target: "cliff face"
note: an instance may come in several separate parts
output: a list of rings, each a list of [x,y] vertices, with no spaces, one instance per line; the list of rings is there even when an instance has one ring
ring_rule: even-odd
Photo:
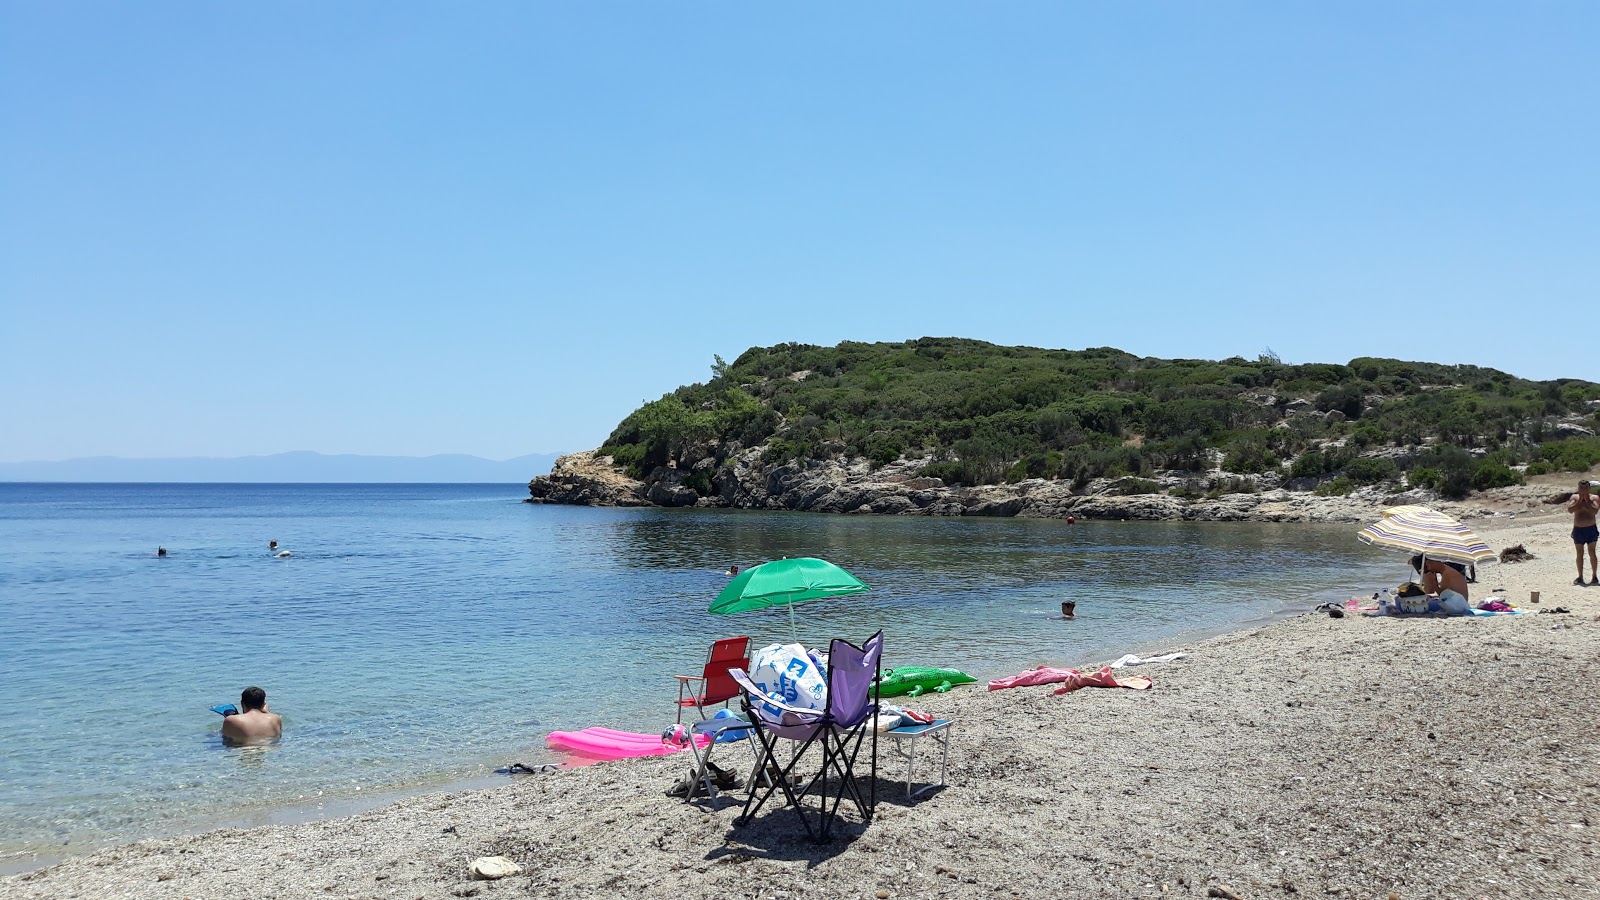
[[[1345,496],[1323,497],[1306,490],[1287,490],[1273,477],[1260,477],[1257,492],[1225,494],[1217,498],[1187,499],[1164,493],[1123,493],[1148,485],[1134,485],[1127,479],[1099,479],[1075,491],[1067,481],[1031,479],[1012,484],[955,488],[936,478],[916,476],[927,460],[906,460],[874,468],[865,460],[799,460],[771,466],[760,465],[763,448],[750,448],[727,458],[718,468],[699,467],[710,474],[711,494],[701,495],[690,482],[708,483],[696,475],[697,469],[658,468],[641,481],[629,478],[592,450],[559,458],[550,474],[530,481],[530,502],[588,505],[769,509],[855,514],[974,516],[1148,520],[1300,522],[1356,522],[1369,520],[1384,506],[1424,502],[1463,515],[1489,515],[1509,509],[1535,508],[1548,492],[1536,487],[1501,489],[1460,504],[1441,503],[1431,491],[1396,493],[1369,487]],[[1169,477],[1155,480],[1164,489],[1193,484],[1194,478]]]
[[[549,474],[536,477],[529,484],[530,497],[527,502],[598,506],[637,506],[650,505],[646,499],[643,483],[628,477],[613,466],[610,457],[597,455],[596,451],[586,451],[558,457]]]

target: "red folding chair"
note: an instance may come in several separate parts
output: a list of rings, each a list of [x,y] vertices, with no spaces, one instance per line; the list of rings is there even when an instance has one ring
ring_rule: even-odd
[[[740,695],[740,687],[727,672],[731,668],[747,670],[749,666],[748,651],[749,637],[742,636],[717,640],[710,647],[702,676],[676,675],[679,685],[678,713],[677,720],[680,724],[683,710],[690,707],[698,709],[702,720],[708,718],[706,707],[721,703],[725,705],[730,700]]]

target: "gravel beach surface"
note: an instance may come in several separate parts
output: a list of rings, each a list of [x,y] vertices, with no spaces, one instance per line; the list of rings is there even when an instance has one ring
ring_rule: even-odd
[[[1600,743],[1594,728],[1600,618],[1600,587],[1573,586],[1573,549],[1558,509],[1472,523],[1493,548],[1522,544],[1538,558],[1525,563],[1481,566],[1473,601],[1497,595],[1538,613],[1487,618],[1389,619],[1314,613],[1197,643],[1185,659],[1126,670],[1155,680],[1151,691],[1088,688],[1057,697],[1045,686],[985,693],[980,685],[906,702],[955,721],[947,787],[904,799],[903,760],[881,752],[878,811],[869,824],[848,811],[830,845],[808,843],[792,811],[770,804],[753,823],[735,828],[743,791],[689,804],[664,794],[689,761],[687,756],[638,760],[508,778],[502,787],[417,797],[351,818],[131,843],[0,880],[0,896],[11,898],[417,897],[1304,897],[1580,897],[1600,894]],[[472,880],[468,865],[489,855],[508,857],[523,871],[499,880]],[[719,761],[749,763],[742,745],[718,748]],[[1281,588],[1285,603],[1298,603],[1291,580]]]

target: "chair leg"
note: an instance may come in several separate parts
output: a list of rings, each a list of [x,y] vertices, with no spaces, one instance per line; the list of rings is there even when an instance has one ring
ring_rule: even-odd
[[[841,786],[835,805],[836,810],[848,791],[852,801],[857,807],[864,819],[870,819],[875,804],[862,795],[860,787],[854,776],[854,766],[858,757],[864,735],[858,731],[852,740],[842,735],[837,737],[837,755],[844,760],[842,766],[836,764],[836,769],[840,772]]]
[[[789,804],[798,807],[805,792],[798,796],[794,793],[790,784],[790,775],[800,756],[796,754],[787,767],[782,768],[774,783],[770,783],[766,790],[758,793],[753,782],[743,810],[735,825],[746,824],[754,817],[769,798],[778,790],[782,790]],[[764,771],[768,763],[776,768],[775,742],[777,738],[769,735],[758,726],[754,731],[761,742],[761,750],[757,765],[758,771]],[[810,834],[809,823],[802,821]]]
[[[794,809],[809,839],[819,840],[819,836],[806,814],[805,798],[816,790],[826,774],[827,766],[796,793],[791,784],[793,773],[800,761],[806,758],[806,751],[818,740],[822,730],[807,740],[795,751],[787,765],[782,767],[775,781],[758,798],[754,788],[747,798],[744,810],[736,821],[736,825],[746,824],[757,814],[768,799],[777,791],[782,791],[789,805]],[[755,731],[761,737],[764,758],[757,767],[763,769],[767,763],[777,766],[775,748],[776,737],[770,736],[758,726]],[[826,790],[824,786],[821,802],[824,813],[827,805]]]
[[[819,842],[825,842],[831,839],[833,827],[838,817],[838,812],[847,794],[864,819],[870,819],[873,805],[863,796],[854,776],[853,769],[864,735],[858,731],[852,737],[846,734],[824,732],[824,772],[817,777],[823,780],[821,828]],[[827,789],[825,779],[830,773],[838,779],[838,788],[830,793]]]

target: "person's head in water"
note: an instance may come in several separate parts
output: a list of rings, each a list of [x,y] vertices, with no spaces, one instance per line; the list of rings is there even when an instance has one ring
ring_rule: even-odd
[[[1075,601],[1062,601],[1061,608],[1062,618],[1067,619],[1071,619],[1075,617]]]
[[[158,547],[157,556],[160,557],[166,557],[169,553],[165,547]]]
[[[269,543],[269,549],[274,551],[278,549],[278,542],[275,540],[271,540]]]
[[[241,694],[241,709],[245,712],[264,709],[266,705],[266,692],[261,688],[254,685],[243,690]]]

